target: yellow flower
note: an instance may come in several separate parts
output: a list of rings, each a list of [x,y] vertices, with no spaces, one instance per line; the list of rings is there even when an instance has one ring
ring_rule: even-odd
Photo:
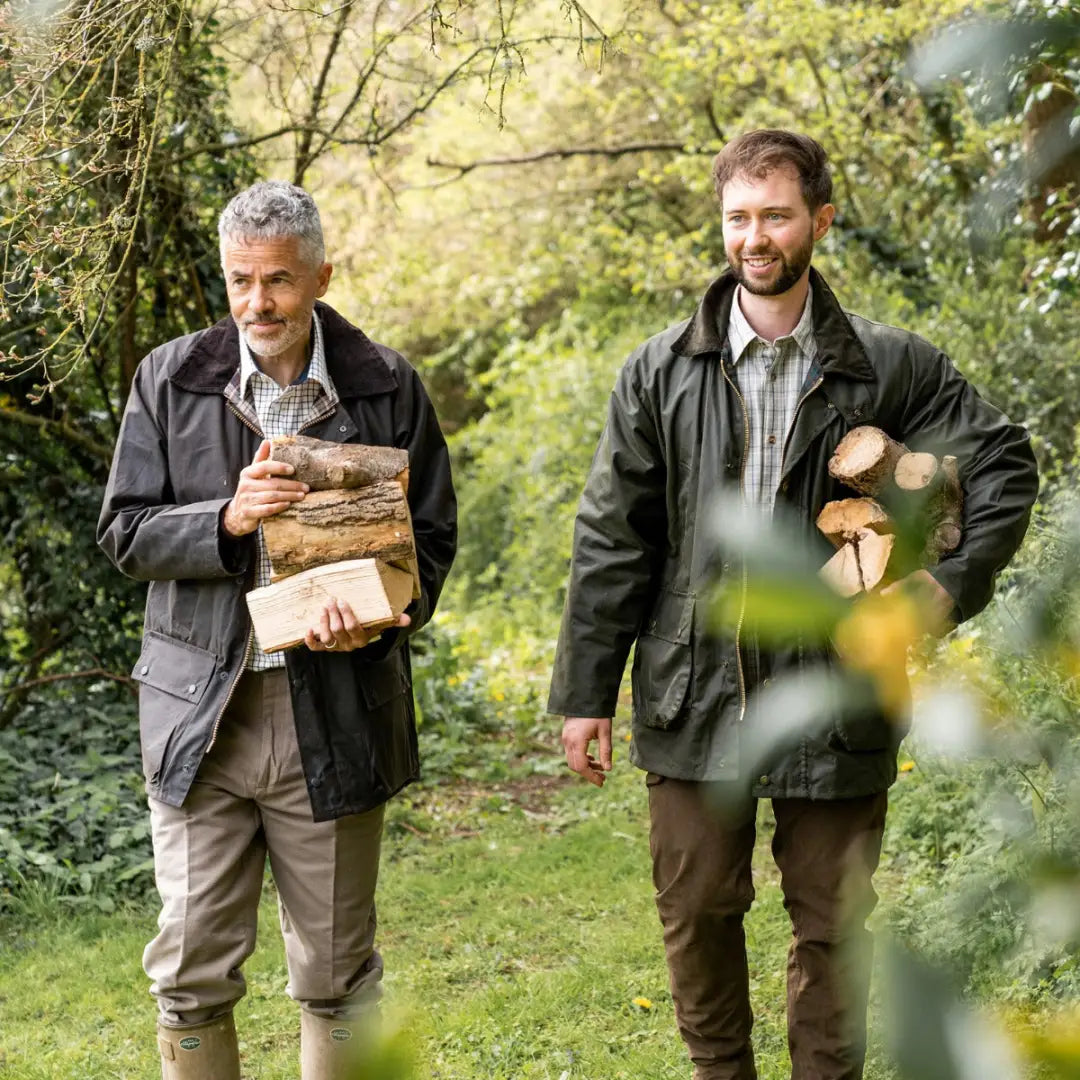
[[[899,765],[899,771],[903,773],[911,772],[915,767],[915,761],[905,761]]]
[[[632,740],[632,734],[628,732],[624,737],[624,741],[629,742],[633,741]]]
[[[494,691],[493,697],[496,702],[503,702],[505,699],[505,694],[500,691]]]
[[[632,1003],[642,1009],[647,1010],[652,1008],[652,1003],[650,999],[640,996],[634,998]]]

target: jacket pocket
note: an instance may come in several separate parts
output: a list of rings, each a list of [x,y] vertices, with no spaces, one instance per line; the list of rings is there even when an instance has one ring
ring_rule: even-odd
[[[131,675],[140,684],[139,697],[140,737],[144,775],[150,787],[159,783],[168,748],[176,732],[189,721],[202,701],[211,682],[217,665],[217,658],[213,653],[155,632],[150,632],[144,638],[142,651]]]
[[[637,640],[631,678],[634,716],[645,726],[662,729],[673,728],[677,719],[683,716],[693,673],[692,631],[695,600],[693,596],[662,590]]]
[[[381,707],[405,694],[408,688],[405,677],[401,653],[393,652],[385,659],[367,664],[360,669],[357,678],[364,703],[368,710],[372,711]]]

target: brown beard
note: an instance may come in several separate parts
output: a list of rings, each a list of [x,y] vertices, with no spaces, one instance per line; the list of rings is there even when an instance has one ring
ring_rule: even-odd
[[[804,245],[800,246],[788,260],[780,251],[775,252],[781,263],[780,273],[771,284],[750,281],[743,270],[741,257],[733,262],[729,256],[728,261],[739,284],[749,293],[762,296],[776,296],[787,292],[802,276],[810,264],[814,245],[812,233]],[[771,250],[761,254],[772,254]]]

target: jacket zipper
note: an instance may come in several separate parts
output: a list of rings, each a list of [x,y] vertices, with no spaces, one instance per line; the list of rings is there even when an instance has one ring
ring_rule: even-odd
[[[204,751],[204,756],[211,750],[216,740],[221,720],[230,703],[253,650],[254,641],[253,626],[249,617],[247,639],[243,657],[237,673],[234,677],[226,698],[213,724],[210,739]],[[246,426],[261,438],[266,438],[265,434],[259,429],[231,402],[227,402],[229,408]],[[298,429],[298,433],[328,418],[336,410],[332,409],[305,423]]]
[[[741,632],[745,618],[746,602],[748,587],[748,574],[745,557],[742,561],[742,579],[740,609],[735,636],[735,644],[740,700],[739,724],[744,721],[747,701],[746,685],[741,652]],[[740,493],[745,501],[744,484],[750,437],[749,417],[744,398],[737,386],[728,373],[726,366],[722,366],[724,377],[734,391],[740,403],[744,421],[744,442],[740,474]]]
[[[233,679],[225,700],[213,724],[210,739],[203,753],[204,757],[211,750],[216,740],[221,720],[234,694],[252,651],[253,641],[253,626],[249,616],[248,623],[247,638],[243,658],[236,674]],[[241,421],[248,428],[261,438],[265,437],[231,401],[227,401],[228,407]]]

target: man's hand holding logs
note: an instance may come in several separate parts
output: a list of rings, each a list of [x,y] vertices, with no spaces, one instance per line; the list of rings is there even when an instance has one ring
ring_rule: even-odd
[[[227,534],[236,538],[255,532],[263,520],[302,500],[310,489],[307,484],[287,479],[295,471],[292,465],[271,459],[271,442],[263,439],[251,464],[241,470],[235,494],[225,508],[222,524]],[[372,632],[361,625],[347,603],[332,599],[327,602],[318,624],[308,630],[304,643],[313,651],[351,651],[365,647],[379,635],[379,631]],[[410,617],[403,613],[398,620],[397,627],[408,627]]]

